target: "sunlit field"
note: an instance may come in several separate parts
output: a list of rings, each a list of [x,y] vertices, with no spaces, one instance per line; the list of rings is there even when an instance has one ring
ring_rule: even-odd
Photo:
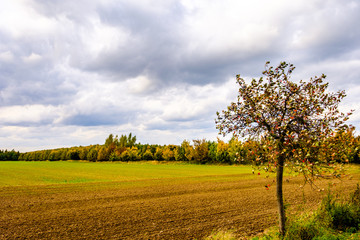
[[[182,179],[193,179],[194,181],[207,180],[212,177],[218,178],[231,177],[237,178],[241,177],[246,178],[253,177],[251,166],[227,166],[205,165],[199,165],[183,163],[136,162],[126,163],[94,163],[74,161],[68,161],[46,162],[47,161],[31,162],[14,161],[12,162],[0,162],[0,186],[27,186],[38,185],[61,184],[80,183],[103,182],[126,182],[165,179],[171,180]]]
[[[252,174],[252,166],[243,166],[197,165],[185,163],[134,162],[128,163],[119,162],[113,163],[94,163],[74,161],[57,162],[0,162],[0,239],[123,239],[202,239],[217,230],[234,230],[238,236],[246,236],[258,233],[277,223],[277,211],[274,176],[267,177],[263,172]],[[306,204],[306,209],[316,208],[326,192],[318,191],[307,186],[301,189],[302,178],[286,173],[284,187],[285,198],[290,204],[289,209],[293,211]],[[333,180],[317,183],[324,189],[331,185],[333,190],[345,195],[354,190],[359,180],[359,168],[352,165],[343,180]]]

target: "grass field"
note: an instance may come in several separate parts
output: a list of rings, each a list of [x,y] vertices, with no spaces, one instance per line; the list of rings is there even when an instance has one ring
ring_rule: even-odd
[[[205,165],[198,165],[183,163],[160,163],[156,162],[106,163],[95,163],[74,161],[42,162],[32,162],[14,161],[12,162],[0,162],[0,187],[5,186],[28,186],[58,184],[81,183],[104,182],[139,182],[149,180],[166,179],[170,179],[174,181],[188,179],[196,181],[206,180],[213,177],[218,180],[222,177],[228,178],[232,176],[236,178],[242,177],[247,178],[253,177],[251,166],[227,166]]]
[[[233,229],[238,236],[245,236],[258,233],[275,224],[277,220],[277,210],[274,177],[266,178],[264,174],[252,174],[252,166],[231,166],[197,165],[178,163],[136,162],[128,163],[92,163],[75,161],[73,162],[0,162],[0,239],[175,239],[201,239],[220,229],[226,230]],[[323,192],[315,191],[308,186],[300,189],[301,179],[288,175],[284,184],[285,200],[292,204],[291,209],[303,204],[306,198],[306,209],[315,209],[323,196]],[[337,183],[333,190],[345,195],[354,190],[359,180],[359,167],[351,167],[349,174],[343,181],[330,180],[331,183]],[[327,188],[329,181],[319,182],[320,187]],[[268,191],[264,186],[269,184],[272,185]]]

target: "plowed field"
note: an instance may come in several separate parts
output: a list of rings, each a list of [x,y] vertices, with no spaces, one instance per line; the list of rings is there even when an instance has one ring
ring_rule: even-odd
[[[275,191],[275,184],[272,179],[259,178],[247,179],[240,176],[211,176],[195,181],[166,179],[146,181],[132,185],[119,182],[65,184],[61,185],[0,187],[0,239],[201,239],[217,229],[236,229],[236,233],[243,236],[260,232],[277,222]],[[309,187],[299,188],[302,178],[294,178],[289,181],[285,181],[284,189],[287,202],[292,203],[291,209],[297,209],[305,197],[307,209],[316,207],[324,193],[313,190]],[[352,179],[347,178],[336,186],[337,191],[345,194],[355,189],[358,177]],[[271,184],[270,190],[266,190],[264,184]],[[321,185],[326,188],[328,181]]]

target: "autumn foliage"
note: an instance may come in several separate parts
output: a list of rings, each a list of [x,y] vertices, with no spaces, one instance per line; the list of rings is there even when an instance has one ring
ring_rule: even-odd
[[[282,184],[284,167],[288,167],[292,170],[303,174],[306,182],[313,184],[316,178],[331,175],[337,177],[341,177],[341,168],[334,163],[338,161],[346,161],[345,155],[330,143],[337,144],[344,132],[350,131],[349,127],[345,124],[352,112],[344,114],[338,110],[339,103],[346,96],[344,91],[332,93],[327,90],[329,84],[323,81],[327,77],[323,74],[319,77],[315,76],[308,81],[301,80],[297,82],[291,81],[291,75],[295,67],[291,64],[282,61],[275,69],[267,61],[263,75],[258,80],[254,79],[248,83],[237,74],[237,82],[239,86],[237,102],[233,102],[221,113],[217,112],[217,118],[216,123],[220,133],[224,135],[229,134],[242,137],[251,137],[263,143],[260,149],[253,149],[255,165],[265,165],[264,170],[271,171],[276,169],[277,177],[277,196],[279,207],[279,225],[281,234],[285,234],[285,216],[283,202]],[[333,134],[338,134],[339,138],[334,138]]]

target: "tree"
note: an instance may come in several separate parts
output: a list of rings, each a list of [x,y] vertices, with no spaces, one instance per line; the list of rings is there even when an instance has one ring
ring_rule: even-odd
[[[115,139],[116,139],[115,142],[117,142],[118,146],[121,147],[133,147],[135,145],[136,141],[136,136],[132,136],[132,132],[131,134],[130,132],[128,136],[124,135],[120,135],[122,136],[117,140],[117,136]],[[111,137],[109,136],[107,140],[106,141],[111,141],[109,140],[108,139]],[[111,135],[113,134],[109,134]]]
[[[185,151],[183,147],[179,146],[178,145],[175,149],[174,154],[175,160],[178,161],[185,161],[187,160],[185,156]]]
[[[324,156],[325,157],[330,158],[334,161],[339,162],[343,159],[350,160],[348,161],[353,162],[356,155],[356,138],[354,134],[355,130],[354,126],[353,128],[349,128],[344,131],[340,131],[335,133],[323,143],[325,148],[326,148],[327,150],[323,152]],[[336,149],[337,155],[332,154],[332,152],[327,149],[329,149]]]
[[[263,148],[269,153],[255,158],[257,161],[268,162],[268,168],[275,168],[277,184],[276,188],[278,205],[280,234],[285,234],[285,214],[283,200],[283,174],[285,162],[289,163],[288,166],[298,169],[312,184],[312,179],[323,176],[317,173],[326,166],[329,170],[329,159],[317,157],[321,147],[321,142],[325,141],[335,131],[340,131],[348,126],[344,123],[352,112],[345,114],[338,111],[338,105],[345,96],[345,90],[334,93],[327,92],[328,83],[324,83],[325,75],[323,74],[319,77],[312,78],[308,81],[293,82],[289,79],[295,67],[291,64],[282,61],[276,68],[269,66],[270,62],[266,62],[264,74],[265,78],[254,79],[248,84],[237,74],[237,82],[239,86],[237,103],[233,103],[221,113],[217,112],[216,124],[219,132],[224,135],[231,133],[235,136],[259,138],[264,144]],[[337,155],[335,151],[331,153]]]
[[[230,162],[229,151],[229,144],[226,143],[218,138],[218,142],[216,152],[216,158],[217,162],[222,163],[228,163]]]
[[[88,148],[90,147],[81,147],[79,151],[79,156],[80,160],[87,160]]]
[[[109,157],[111,153],[110,149],[103,145],[101,147],[100,145],[97,155],[97,161],[105,161],[109,160]]]
[[[175,160],[175,151],[174,153],[175,146],[171,145],[166,145],[168,146],[164,146],[162,154],[164,160],[167,161],[171,161]]]
[[[127,146],[129,147],[133,147],[135,145],[136,141],[136,136],[132,136],[132,133],[129,133],[127,140],[128,141]]]
[[[147,160],[153,160],[153,155],[149,146],[146,146],[146,149],[142,156],[142,159]]]
[[[68,151],[67,154],[67,156],[68,154],[67,159],[72,160],[80,160],[79,153],[80,152],[76,149],[72,149]]]
[[[203,164],[209,161],[209,157],[208,155],[209,153],[208,144],[205,139],[200,140],[200,139],[196,140],[193,140],[194,146],[193,154],[193,158],[196,163],[200,163]]]
[[[114,143],[114,138],[113,134],[110,134],[106,140],[105,141],[105,146],[108,147],[112,144]]]
[[[129,151],[129,160],[132,161],[136,161],[141,160],[140,156],[141,157],[138,152],[138,148],[136,146],[134,147],[129,148],[128,153]]]
[[[218,160],[216,159],[217,149],[218,143],[214,141],[208,141],[209,155],[208,153],[211,162],[215,162]]]
[[[162,147],[158,146],[157,148],[156,146],[156,150],[154,156],[154,160],[158,160],[159,161],[163,160],[163,151]]]
[[[183,140],[182,144],[181,142],[181,147],[184,151],[184,155],[187,161],[191,161],[193,160],[194,150],[193,146],[191,146],[189,141],[185,140]]]
[[[98,156],[98,152],[95,146],[93,146],[88,152],[87,156],[87,160],[90,161],[96,162],[94,161],[96,161]]]

